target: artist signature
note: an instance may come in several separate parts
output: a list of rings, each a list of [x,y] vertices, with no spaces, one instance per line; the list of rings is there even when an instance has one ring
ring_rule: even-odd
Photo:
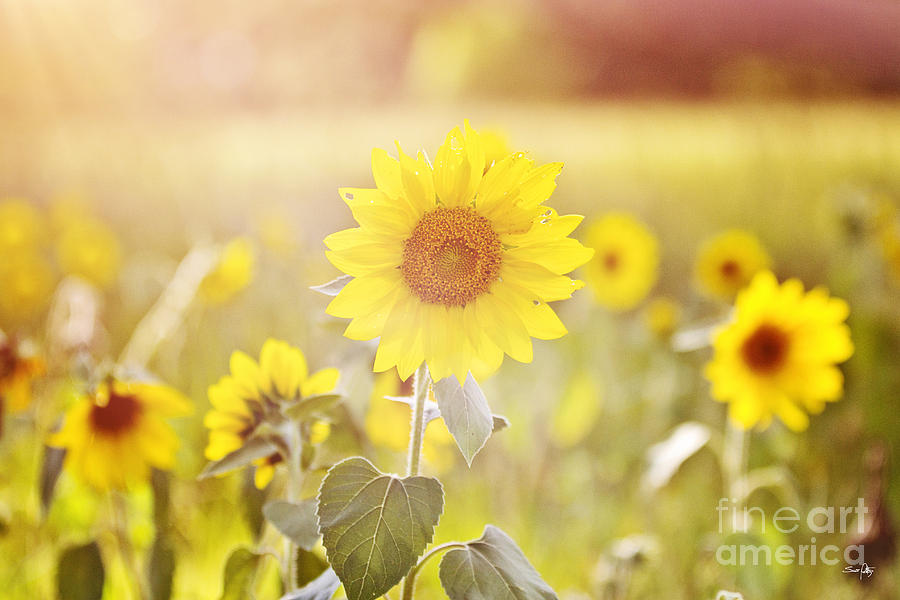
[[[859,573],[859,579],[862,580],[864,576],[871,578],[874,573],[875,568],[864,563],[860,566],[848,566],[843,569],[844,573]]]

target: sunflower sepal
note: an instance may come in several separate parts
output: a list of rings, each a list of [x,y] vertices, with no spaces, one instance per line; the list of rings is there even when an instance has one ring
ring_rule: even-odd
[[[343,396],[339,394],[325,393],[301,398],[285,405],[282,410],[283,414],[290,419],[297,421],[303,421],[315,417],[319,419],[323,418],[328,410],[342,400]]]
[[[220,476],[248,465],[258,460],[276,454],[280,454],[285,451],[283,439],[278,435],[256,433],[251,437],[239,448],[231,452],[221,459],[208,463],[198,476],[199,480]]]
[[[326,283],[310,287],[309,289],[320,293],[327,296],[335,296],[354,278],[349,275],[342,275]]]

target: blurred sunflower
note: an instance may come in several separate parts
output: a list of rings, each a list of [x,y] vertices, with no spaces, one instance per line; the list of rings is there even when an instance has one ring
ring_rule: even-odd
[[[5,405],[13,412],[19,412],[25,409],[30,404],[32,381],[45,372],[45,364],[42,359],[32,354],[23,352],[21,345],[14,339],[8,337],[0,330],[0,409]]]
[[[758,272],[770,268],[771,258],[757,237],[749,232],[737,229],[732,229],[711,237],[702,244],[699,250],[695,266],[695,280],[699,290],[706,295],[724,300],[731,301],[740,289],[744,288]]]
[[[71,470],[84,481],[98,489],[124,489],[148,479],[151,467],[166,470],[173,468],[178,442],[176,434],[164,418],[188,415],[192,409],[187,398],[173,388],[163,385],[109,378],[97,386],[96,390],[80,398],[67,412],[61,430],[50,437],[49,445],[66,449],[65,468]]]
[[[121,248],[117,236],[105,223],[95,218],[81,216],[68,221],[63,225],[57,244],[57,254],[60,267],[65,273],[81,277],[101,288],[106,288],[112,283],[118,274],[121,261]]]
[[[421,152],[415,160],[398,149],[399,162],[378,148],[373,153],[372,167],[377,189],[342,188],[340,192],[360,226],[335,233],[325,238],[328,258],[336,267],[353,278],[326,308],[332,316],[353,319],[344,333],[349,339],[366,340],[381,336],[373,368],[377,373],[396,366],[402,379],[408,378],[424,360],[436,380],[455,374],[462,382],[470,370],[477,376],[497,370],[505,354],[523,363],[532,361],[532,337],[555,340],[567,331],[547,302],[569,298],[582,284],[564,275],[588,260],[593,252],[568,236],[583,218],[575,215],[560,216],[542,204],[555,189],[561,162],[537,167],[522,153],[511,154],[485,172],[485,152],[479,136],[466,121],[464,134],[458,127],[450,132],[431,166]]]
[[[0,253],[5,254],[13,251],[25,249],[33,249],[44,238],[45,230],[44,218],[38,210],[27,200],[15,198],[0,199]]]
[[[643,310],[643,321],[647,329],[655,336],[664,339],[669,338],[674,332],[678,326],[681,318],[681,307],[677,301],[671,298],[663,296],[659,296],[651,300]]]
[[[612,310],[621,311],[632,309],[646,297],[658,279],[659,252],[657,240],[646,226],[628,214],[611,212],[589,226],[587,233],[587,245],[595,250],[594,258],[586,265],[585,275],[598,303]]]
[[[32,318],[39,313],[48,305],[53,291],[55,277],[53,268],[50,263],[37,253],[29,249],[4,253],[0,265],[0,281],[2,285],[0,292],[0,318],[5,322],[18,322]]]
[[[221,304],[229,300],[249,285],[253,277],[255,261],[255,251],[252,243],[247,237],[238,237],[231,240],[224,248],[217,266],[205,277],[201,284],[199,292],[202,299],[211,304]]]
[[[208,444],[204,453],[208,460],[218,460],[241,447],[264,423],[276,428],[289,422],[282,412],[290,403],[313,396],[332,392],[338,383],[339,371],[334,368],[326,368],[309,375],[305,357],[302,351],[282,341],[270,339],[263,344],[258,363],[245,353],[236,350],[230,357],[230,373],[208,389],[208,394],[213,407],[204,417],[204,424],[210,431]],[[273,477],[276,465],[285,459],[278,452],[256,461],[255,484],[260,489],[266,487]],[[301,432],[310,444],[319,444],[330,434],[330,425],[320,421],[301,423]]]
[[[804,430],[809,424],[807,413],[819,414],[826,402],[838,400],[842,396],[843,376],[836,364],[846,360],[854,353],[849,330],[845,323],[849,310],[846,301],[830,297],[824,288],[817,288],[805,293],[801,281],[792,279],[780,285],[771,271],[763,271],[755,276],[750,285],[738,294],[733,320],[718,331],[714,340],[714,357],[706,366],[705,375],[712,384],[712,395],[716,400],[730,403],[729,412],[732,421],[743,428],[768,425],[773,415],[778,416],[791,430]]]

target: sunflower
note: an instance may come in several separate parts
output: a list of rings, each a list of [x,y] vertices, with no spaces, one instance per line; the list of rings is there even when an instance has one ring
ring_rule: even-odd
[[[36,247],[43,237],[45,232],[45,226],[43,217],[39,211],[27,200],[15,198],[0,199],[0,252],[5,253],[16,250],[29,249]]]
[[[809,421],[807,413],[816,414],[822,411],[826,402],[838,400],[842,396],[843,376],[836,364],[846,360],[854,353],[849,330],[845,323],[849,310],[846,301],[830,297],[824,288],[817,288],[805,293],[801,281],[792,279],[780,285],[771,271],[763,271],[755,276],[750,285],[738,294],[732,321],[717,332],[714,341],[714,356],[704,372],[712,385],[712,395],[716,400],[730,403],[729,412],[732,421],[745,429],[759,423],[763,428],[768,425],[773,415],[778,416],[791,430],[805,430]]]
[[[48,305],[54,288],[55,275],[52,265],[39,254],[30,248],[4,254],[0,264],[0,314],[0,318],[5,322],[20,322],[36,316]]]
[[[771,258],[757,237],[749,232],[737,229],[732,229],[711,237],[700,246],[695,266],[695,277],[696,283],[701,292],[708,296],[731,301],[740,289],[744,288],[757,273],[770,267]]]
[[[254,248],[250,240],[245,237],[239,237],[230,241],[223,249],[220,260],[216,266],[202,281],[199,292],[201,297],[209,304],[221,304],[229,300],[246,287],[253,278],[255,258]]]
[[[121,248],[117,235],[104,223],[96,218],[80,216],[65,223],[61,232],[57,245],[58,263],[65,273],[81,277],[101,288],[106,288],[112,283],[118,274],[121,261]]]
[[[651,300],[644,309],[643,314],[643,320],[646,327],[654,336],[663,339],[669,338],[674,332],[678,326],[681,319],[681,305],[675,300],[665,296],[659,296]]]
[[[658,276],[659,252],[657,240],[647,227],[630,215],[622,213],[609,213],[588,227],[587,245],[595,250],[594,259],[587,265],[585,274],[598,303],[612,310],[621,311],[632,309],[646,297],[656,282]]]
[[[49,444],[66,449],[65,468],[71,470],[84,481],[98,489],[124,489],[148,479],[151,467],[166,470],[173,468],[179,438],[164,419],[190,414],[190,403],[181,393],[165,385],[109,378],[97,386],[94,391],[80,398],[67,412],[61,430],[50,437]]]
[[[45,365],[42,359],[29,353],[23,352],[21,344],[17,343],[15,339],[8,337],[0,330],[0,409],[5,403],[13,413],[23,411],[30,403],[32,381],[45,372]]]
[[[288,421],[280,410],[290,403],[308,397],[332,392],[337,384],[340,372],[334,368],[326,368],[309,375],[306,360],[301,350],[282,341],[270,339],[263,344],[258,363],[245,353],[236,350],[230,358],[230,374],[209,388],[208,395],[213,407],[205,416],[204,423],[210,432],[205,454],[208,460],[218,460],[238,449],[265,423],[277,428]],[[278,452],[256,461],[255,484],[261,489],[267,486],[273,477],[276,465],[285,459]],[[328,436],[329,426],[320,420],[301,424],[301,430],[310,444],[320,443]]]
[[[479,136],[466,121],[464,131],[453,129],[437,153],[433,167],[420,152],[415,160],[398,149],[399,162],[380,149],[373,151],[372,166],[377,189],[343,188],[340,192],[360,226],[335,233],[325,238],[328,259],[339,269],[353,278],[326,308],[332,316],[352,319],[344,333],[349,339],[366,340],[381,336],[373,368],[377,373],[396,366],[402,379],[408,378],[424,360],[436,380],[455,374],[462,382],[470,370],[478,376],[497,370],[505,354],[523,363],[532,361],[532,337],[546,340],[561,337],[567,331],[547,302],[569,298],[583,284],[564,275],[588,260],[593,252],[568,236],[583,218],[575,215],[562,216],[542,204],[554,191],[562,163],[553,163],[538,167],[522,152],[509,155],[485,171],[485,153]]]

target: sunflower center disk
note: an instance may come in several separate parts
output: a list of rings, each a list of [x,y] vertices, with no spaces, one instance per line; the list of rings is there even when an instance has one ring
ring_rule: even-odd
[[[425,214],[415,227],[409,238],[404,242],[401,266],[401,273],[408,287],[424,302],[456,306],[463,306],[489,290],[491,285],[499,276],[502,247],[498,236],[487,219],[479,215],[471,208],[458,207],[454,208],[438,208]]]
[[[97,431],[109,434],[116,434],[129,429],[134,425],[141,411],[141,406],[137,399],[131,396],[110,393],[109,400],[105,406],[95,405],[91,408],[90,418],[93,428]]]
[[[779,369],[785,362],[787,355],[790,341],[788,335],[781,329],[772,325],[764,324],[757,328],[755,332],[746,339],[741,348],[742,357],[750,369],[762,374],[769,374]]]

